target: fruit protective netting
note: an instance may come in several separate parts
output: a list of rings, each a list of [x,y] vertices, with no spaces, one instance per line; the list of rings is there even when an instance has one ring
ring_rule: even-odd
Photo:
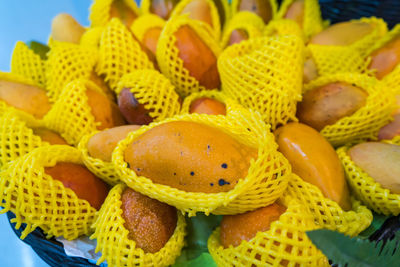
[[[206,29],[202,25],[199,21],[191,20],[187,16],[183,15],[169,20],[166,24],[163,31],[160,36],[157,46],[157,61],[162,72],[172,83],[176,88],[177,93],[183,97],[184,97],[194,92],[205,90],[204,86],[200,85],[198,80],[190,75],[188,70],[184,67],[182,59],[178,56],[179,52],[178,48],[175,46],[176,40],[174,33],[182,26],[189,26],[210,49],[218,59],[220,53],[220,49],[218,43]]]
[[[137,70],[123,76],[118,84],[116,91],[117,96],[125,88],[129,88],[131,92],[139,103],[143,105],[148,112],[148,115],[152,117],[154,121],[159,121],[173,116],[179,113],[180,109],[179,96],[175,91],[175,87],[170,82],[167,78],[155,70]]]
[[[358,142],[369,139],[376,140],[379,129],[391,121],[391,114],[395,106],[395,99],[391,90],[385,90],[383,84],[378,81],[373,77],[356,73],[341,73],[320,77],[304,86],[304,92],[335,82],[343,82],[364,89],[368,94],[365,105],[349,116],[343,117],[333,124],[325,126],[320,132],[333,146],[337,146],[345,144],[349,142]]]
[[[91,27],[100,27],[104,26],[112,19],[110,13],[113,2],[121,1],[122,2],[129,8],[138,16],[140,15],[140,11],[138,7],[137,6],[135,1],[127,0],[94,0],[93,3],[90,8],[90,12],[89,19],[91,23]]]
[[[45,61],[24,43],[20,41],[18,41],[15,46],[12,56],[11,63],[11,73],[25,77],[35,82],[39,87],[45,87],[46,81],[45,72],[46,68]]]
[[[389,189],[385,189],[370,176],[355,164],[351,159],[347,152],[351,148],[348,146],[344,146],[337,150],[338,155],[344,167],[348,183],[356,196],[371,209],[378,213],[386,215],[393,215],[397,216],[400,212],[400,194],[391,193]]]
[[[272,16],[271,20],[275,18],[276,18],[278,10],[278,4],[277,0],[264,0],[267,1],[270,3],[272,14]],[[239,5],[240,2],[241,4],[241,0],[232,0],[231,3],[231,14],[232,18],[237,13],[241,11],[239,9],[238,11]]]
[[[364,206],[362,206],[360,202],[352,198],[352,210],[348,211],[345,211],[334,201],[325,197],[324,196],[319,188],[311,184],[304,181],[299,177],[293,173],[293,178],[289,183],[288,188],[284,195],[288,195],[296,200],[313,215],[316,224],[327,229],[340,232],[347,235],[353,236],[357,235],[364,230],[371,224],[373,217],[371,211]]]
[[[53,41],[51,47],[46,64],[46,86],[49,92],[48,94],[51,102],[55,102],[59,97],[66,84],[76,79],[89,79],[94,69],[98,57],[97,50],[93,49],[90,47],[81,46],[73,43]]]
[[[224,29],[220,43],[221,44],[221,48],[225,48],[229,43],[230,37],[233,31],[238,29],[243,30],[247,33],[249,39],[255,38],[261,36],[263,32],[265,25],[263,21],[260,17],[253,13],[247,11],[243,11],[235,14],[227,23]]]
[[[98,50],[100,42],[101,36],[104,30],[104,27],[95,27],[91,28],[88,28],[82,36],[80,40],[80,44],[81,46],[90,47],[91,49],[95,49]]]
[[[90,225],[94,222],[97,211],[85,200],[79,199],[71,189],[65,188],[61,182],[52,178],[44,172],[44,168],[53,166],[58,162],[69,162],[78,164],[82,164],[80,152],[75,148],[63,145],[56,145],[54,146],[45,146],[37,148],[28,154],[6,165],[1,172],[0,187],[0,205],[4,208],[0,213],[5,213],[11,210],[17,217],[11,221],[16,223],[15,229],[19,229],[22,223],[26,224],[26,228],[22,233],[20,238],[23,239],[30,233],[39,227],[47,234],[47,238],[62,236],[70,241],[82,235],[87,235],[91,233]]]
[[[157,123],[153,123],[147,126],[142,126],[139,130],[129,133],[127,138],[119,142],[112,155],[112,162],[117,166],[119,178],[134,190],[175,207],[186,213],[190,216],[194,216],[198,212],[218,214],[234,214],[241,213],[271,204],[282,195],[291,177],[291,168],[288,162],[277,149],[277,145],[269,128],[262,120],[260,114],[244,110],[239,110],[228,116],[211,116],[203,114],[189,114],[176,116]],[[135,139],[147,131],[161,124],[174,121],[189,121],[207,125],[218,129],[230,135],[241,143],[251,147],[258,148],[258,158],[251,160],[247,176],[239,181],[233,189],[227,192],[214,193],[188,192],[165,185],[153,183],[151,179],[138,175],[132,170],[128,168],[124,158],[124,151]]]
[[[260,112],[265,122],[271,124],[273,130],[280,124],[284,124],[290,120],[297,121],[295,116],[297,101],[301,101],[303,58],[303,42],[299,37],[292,35],[288,36],[265,37],[244,41],[236,45],[226,48],[218,60],[218,69],[220,73],[222,86],[222,91],[247,108]]]
[[[243,240],[239,246],[225,248],[221,245],[220,238],[220,228],[217,228],[208,239],[208,248],[210,253],[218,266],[317,266],[329,266],[327,258],[313,244],[306,234],[306,231],[313,230],[320,228],[314,223],[314,219],[300,203],[290,198],[284,198],[281,203],[288,209],[281,215],[279,219],[271,223],[269,231],[259,232],[249,241]]]
[[[79,79],[81,80],[74,80],[66,85],[60,95],[57,101],[43,119],[46,127],[54,131],[59,132],[64,139],[70,144],[77,145],[82,137],[95,131],[100,124],[99,122],[96,122],[91,110],[91,108],[88,103],[88,98],[86,94],[86,90],[89,89],[96,91],[99,93],[103,94],[102,90],[91,81]]]
[[[310,44],[307,46],[317,67],[319,75],[325,75],[344,72],[356,72],[360,73],[365,71],[369,63],[365,59],[368,55],[368,53],[377,40],[387,33],[387,25],[382,19],[372,18],[363,18],[359,20],[354,20],[352,21],[369,23],[375,26],[372,32],[361,39],[348,46],[322,45]]]
[[[285,19],[276,19],[267,24],[263,31],[263,36],[284,35],[295,35],[303,39],[304,39],[304,35],[301,28],[299,27],[297,23],[291,20]]]
[[[304,7],[303,24],[301,28],[304,34],[305,40],[309,39],[312,36],[318,33],[323,30],[325,24],[322,19],[320,8],[318,0],[304,0]],[[277,16],[279,18],[283,18],[286,14],[289,7],[296,0],[284,0],[279,9]]]
[[[122,76],[135,70],[142,69],[154,69],[153,63],[149,59],[145,52],[143,51],[139,42],[135,38],[132,32],[116,18],[113,18],[105,27],[100,40],[99,59],[96,69],[97,73],[105,76],[105,81],[108,82],[112,90],[114,90]]]
[[[225,104],[226,111],[226,115],[229,116],[232,112],[244,109],[243,107],[231,98],[225,95],[223,92],[215,90],[207,90],[205,91],[198,92],[190,95],[185,98],[182,104],[181,112],[179,113],[184,114],[189,114],[190,110],[190,104],[197,99],[204,97],[213,99],[217,100],[222,103]]]
[[[108,266],[114,266],[118,267],[127,266],[167,266],[172,265],[180,254],[181,250],[184,245],[184,240],[186,223],[183,215],[177,210],[178,216],[177,225],[173,234],[161,250],[155,253],[146,253],[140,248],[136,248],[136,242],[128,238],[129,230],[124,227],[125,221],[122,216],[123,212],[121,208],[121,196],[126,186],[122,184],[118,184],[110,191],[98,214],[98,218],[92,227],[96,230],[90,238],[97,241],[96,253],[100,251],[102,255],[97,264],[107,260]]]
[[[131,30],[139,41],[143,42],[143,38],[147,31],[154,28],[158,28],[162,30],[165,25],[166,21],[159,17],[159,16],[152,14],[146,14],[141,16],[133,22],[132,27],[131,25]]]
[[[208,23],[203,21],[197,20],[201,25],[207,29],[207,31],[211,33],[214,39],[218,41],[220,39],[221,31],[221,25],[218,10],[213,0],[203,0],[206,1],[209,7],[210,14],[211,20],[212,25],[208,24]],[[194,0],[181,0],[172,11],[170,19],[175,19],[175,18],[185,14],[188,14],[188,12],[182,13],[185,7],[193,1]],[[192,10],[192,12],[196,12],[196,10]]]

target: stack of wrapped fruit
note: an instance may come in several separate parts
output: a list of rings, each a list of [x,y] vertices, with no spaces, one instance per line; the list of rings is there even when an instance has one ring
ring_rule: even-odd
[[[278,7],[276,0],[235,0],[230,4],[225,0],[143,0],[139,9],[132,0],[95,0],[91,7],[89,28],[82,27],[69,15],[61,14],[54,18],[48,46],[29,47],[20,41],[16,44],[12,57],[10,73],[0,73],[0,206],[16,215],[16,229],[25,224],[22,239],[39,226],[49,237],[63,237],[71,241],[85,234],[95,240],[101,257],[97,264],[105,261],[111,266],[167,266],[173,264],[185,245],[187,218],[202,214],[223,215],[221,223],[208,238],[208,251],[219,266],[329,266],[328,259],[308,238],[306,231],[323,228],[355,236],[367,228],[373,219],[371,210],[385,215],[400,214],[400,25],[389,32],[385,21],[373,17],[330,25],[322,20],[317,0],[286,0]]]

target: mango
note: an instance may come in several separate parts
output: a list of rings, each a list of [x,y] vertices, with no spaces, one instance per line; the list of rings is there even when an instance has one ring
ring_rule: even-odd
[[[155,27],[150,29],[144,34],[142,41],[142,44],[150,51],[151,51],[154,57],[155,57],[156,53],[158,40],[160,36],[162,30],[163,29],[159,27]]]
[[[33,133],[41,138],[42,141],[47,142],[52,145],[68,145],[64,138],[63,138],[57,133],[46,128],[33,128]]]
[[[317,78],[319,76],[317,67],[315,61],[311,58],[307,58],[304,63],[303,74],[303,83],[308,83],[313,80]]]
[[[392,112],[393,120],[391,122],[384,126],[379,130],[378,137],[379,140],[390,140],[399,135],[400,135],[400,95],[397,95],[396,98],[397,107],[393,113]]]
[[[211,26],[213,26],[211,11],[210,5],[208,4],[207,0],[193,0],[187,4],[183,9],[181,13],[182,14],[188,14],[189,18],[207,23]]]
[[[225,104],[217,100],[210,98],[204,97],[196,99],[192,102],[190,106],[189,113],[195,113],[213,115],[226,115],[226,109]]]
[[[61,13],[54,17],[52,22],[51,29],[51,35],[54,40],[64,42],[68,42],[72,43],[79,44],[82,36],[86,29],[80,25],[71,15],[65,13]]]
[[[146,125],[152,122],[153,120],[149,113],[151,111],[146,109],[144,104],[140,104],[133,94],[129,88],[124,88],[120,93],[118,97],[118,106],[121,113],[126,120],[129,124]]]
[[[266,24],[271,20],[273,15],[272,11],[272,7],[270,1],[271,0],[240,0],[239,3],[238,7],[238,11],[247,11],[252,12],[256,14],[262,18],[265,24]]]
[[[112,4],[111,4],[109,13],[110,17],[110,19],[115,17],[120,19],[125,25],[129,27],[138,16],[129,6],[124,3],[124,0],[113,0]]]
[[[179,2],[181,0],[153,0],[151,1],[150,12],[159,16],[165,20],[168,20],[174,8]]]
[[[284,16],[285,20],[286,19],[294,20],[297,24],[298,23],[301,28],[303,27],[304,13],[305,6],[304,1],[305,0],[295,0],[288,8]]]
[[[237,44],[241,42],[241,41],[248,40],[249,38],[248,34],[245,30],[241,29],[236,29],[234,30],[233,30],[230,36],[229,43],[228,41],[228,46],[235,44]]]
[[[396,37],[385,45],[379,49],[378,49],[371,54],[371,61],[368,68],[372,70],[376,70],[375,75],[378,79],[381,79],[394,70],[400,61],[400,37]]]

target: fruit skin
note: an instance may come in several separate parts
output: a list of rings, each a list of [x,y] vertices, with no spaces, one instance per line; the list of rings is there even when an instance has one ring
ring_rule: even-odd
[[[215,128],[200,123],[181,121],[175,121],[162,124],[151,129],[135,139],[127,148],[124,155],[125,160],[138,176],[143,176],[150,179],[155,183],[167,185],[188,192],[199,192],[210,193],[225,192],[234,188],[239,179],[245,179],[250,165],[250,158],[257,158],[257,150],[241,144],[230,136]]]
[[[381,79],[394,70],[400,61],[400,37],[397,37],[391,41],[384,46],[379,49],[375,51],[371,54],[371,60],[370,64],[368,68],[376,70],[375,76],[379,79]]]
[[[110,7],[110,19],[115,17],[120,19],[125,25],[129,27],[138,16],[133,12],[131,8],[126,5],[123,0],[113,0],[113,1]]]
[[[77,164],[66,162],[58,162],[55,166],[51,167],[45,167],[45,173],[49,175],[53,178],[63,183],[64,187],[69,188],[74,191],[78,198],[86,200],[90,203],[91,206],[97,210],[99,210],[104,201],[107,196],[109,189],[108,185],[89,171],[85,166]]]
[[[146,125],[152,122],[153,118],[149,114],[150,110],[147,110],[144,105],[139,103],[132,92],[131,92],[129,88],[124,88],[120,93],[118,99],[118,106],[121,113],[129,124],[142,125]]]
[[[356,145],[348,150],[348,154],[353,162],[384,188],[388,189],[393,193],[400,194],[400,146],[392,144],[373,142],[368,142]]]
[[[228,215],[224,216],[221,222],[220,236],[220,240],[223,247],[227,248],[231,245],[235,247],[239,245],[244,240],[248,241],[255,237],[258,232],[264,232],[269,230],[271,223],[279,219],[280,216],[286,211],[286,207],[276,203],[274,203],[271,205],[238,215]]]
[[[158,40],[160,36],[162,30],[163,29],[159,27],[155,27],[150,29],[144,34],[142,41],[142,44],[150,51],[152,52],[154,58],[155,58],[157,47]]]
[[[340,160],[334,149],[326,139],[318,132],[312,128],[302,123],[289,123],[275,130],[276,140],[279,146],[279,150],[289,161],[292,167],[292,171],[305,181],[318,187],[322,192],[324,196],[336,202],[345,210],[350,210],[351,206],[349,189],[344,175],[344,171]]]
[[[192,102],[190,106],[189,113],[195,113],[213,115],[226,115],[226,108],[225,104],[217,100],[210,98],[206,97],[202,97],[197,99]]]
[[[51,106],[45,90],[38,87],[24,84],[0,80],[0,100],[4,101],[9,105],[15,108],[26,112],[31,114],[36,118],[40,119],[50,110]]]
[[[396,136],[400,135],[400,95],[397,95],[396,98],[397,109],[392,113],[394,120],[389,123],[381,128],[379,131],[378,136],[378,140],[382,140],[384,139],[389,140],[393,139]]]
[[[238,11],[247,11],[252,12],[256,14],[262,18],[265,24],[267,24],[272,18],[272,8],[270,2],[270,0],[240,0],[238,7]]]
[[[174,232],[177,224],[177,212],[175,208],[136,192],[129,188],[124,190],[121,196],[121,208],[123,212],[122,216],[126,220],[124,225],[129,231],[128,238],[135,241],[137,247],[141,248],[146,253],[155,253],[162,249]]]
[[[184,68],[188,70],[190,75],[198,80],[201,85],[208,89],[215,89],[220,87],[220,79],[217,67],[217,59],[212,50],[204,43],[193,29],[186,25],[179,28],[174,34],[176,38],[176,42],[175,44],[179,51],[178,57],[182,59]]]
[[[285,19],[289,19],[293,20],[297,23],[298,23],[301,28],[303,27],[304,13],[304,8],[305,8],[304,4],[304,0],[295,0],[288,8],[285,15],[284,16]]]
[[[359,40],[363,38],[374,30],[374,26],[368,23],[362,22],[340,22],[342,23],[337,23],[331,26],[317,34],[312,37],[309,42],[310,44],[327,45],[332,45],[343,46],[350,45]]]
[[[129,132],[135,131],[142,126],[136,125],[125,125],[123,126],[116,127],[102,131],[92,136],[89,140],[87,144],[88,153],[91,157],[100,159],[107,162],[111,162],[112,153],[118,142],[125,138]]]
[[[206,0],[192,0],[184,7],[181,13],[182,14],[188,14],[189,18],[192,19],[201,21],[213,26],[213,24],[211,14],[211,10],[210,6]]]
[[[181,0],[153,0],[151,1],[150,12],[159,16],[165,20],[168,20],[174,8],[179,2]]]
[[[65,13],[61,13],[54,17],[51,26],[51,35],[53,40],[78,44],[80,43],[80,40],[86,29],[80,25],[71,15]]]
[[[248,40],[249,38],[248,33],[244,30],[240,29],[236,29],[234,30],[233,30],[230,36],[229,43],[228,41],[228,46],[235,44],[237,44],[241,42],[241,41]]]
[[[308,91],[304,94],[303,99],[298,105],[297,110],[297,116],[301,122],[310,126],[319,131],[322,130],[325,126],[333,124],[342,118],[351,115],[363,106],[365,105],[368,94],[362,89],[352,85],[342,82],[334,82]]]
[[[41,138],[41,140],[47,142],[52,145],[68,145],[64,138],[63,138],[57,133],[46,128],[33,128],[33,133]]]
[[[318,69],[315,62],[312,58],[307,58],[304,63],[303,74],[303,83],[307,83],[317,78],[318,76]]]

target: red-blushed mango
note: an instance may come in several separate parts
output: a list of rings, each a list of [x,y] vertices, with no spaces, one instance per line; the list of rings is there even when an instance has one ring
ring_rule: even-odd
[[[124,88],[120,93],[118,99],[118,103],[119,109],[121,113],[129,124],[142,125],[146,125],[152,122],[153,118],[149,114],[150,111],[145,108],[144,104],[140,104],[133,94],[129,88]]]
[[[391,41],[379,49],[378,49],[371,54],[371,60],[370,64],[368,68],[372,70],[376,70],[375,75],[378,79],[381,79],[394,70],[400,61],[400,37],[397,37]]]
[[[192,102],[190,106],[189,113],[195,113],[213,115],[226,115],[226,108],[225,104],[217,100],[210,98],[206,97],[202,97],[197,99]]]

